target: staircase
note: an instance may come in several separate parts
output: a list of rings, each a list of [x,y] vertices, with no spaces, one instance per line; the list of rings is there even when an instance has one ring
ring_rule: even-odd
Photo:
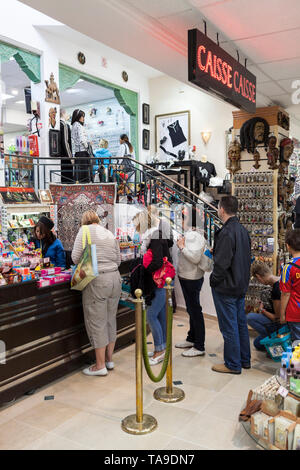
[[[116,182],[118,189],[117,202],[138,203],[144,206],[155,205],[161,216],[170,222],[173,228],[178,234],[182,235],[181,214],[183,207],[196,207],[199,215],[197,225],[206,232],[209,244],[212,245],[216,228],[221,227],[222,223],[218,217],[216,208],[185,186],[175,181],[158,170],[126,156],[126,172],[130,178],[126,179],[122,158],[112,157],[110,158],[97,158],[99,166],[106,169],[100,176],[100,182]],[[13,155],[8,155],[14,162],[14,168],[6,167],[6,185],[27,186],[34,185],[36,190],[48,188],[49,184],[61,181],[61,169],[60,158],[39,158],[26,156],[27,168],[21,168],[25,156]],[[71,184],[91,182],[80,178],[80,171],[76,170],[75,176],[72,167],[67,182]],[[91,170],[96,160],[91,158]],[[78,158],[75,162],[81,164]],[[92,179],[92,169],[90,175]]]

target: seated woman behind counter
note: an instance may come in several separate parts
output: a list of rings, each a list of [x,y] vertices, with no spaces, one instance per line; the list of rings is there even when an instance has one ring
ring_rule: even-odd
[[[34,230],[35,240],[34,238],[35,248],[42,248],[42,254],[43,258],[50,258],[50,262],[56,267],[66,268],[66,255],[63,246],[61,242],[55,235],[52,231],[54,225],[53,221],[45,216],[42,216],[39,220]]]

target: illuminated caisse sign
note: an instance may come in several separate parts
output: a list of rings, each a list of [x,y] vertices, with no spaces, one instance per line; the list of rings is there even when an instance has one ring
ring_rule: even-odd
[[[189,81],[210,92],[221,97],[226,101],[239,108],[241,108],[251,113],[255,113],[256,109],[256,77],[242,65],[208,37],[196,29],[188,31],[189,72]]]

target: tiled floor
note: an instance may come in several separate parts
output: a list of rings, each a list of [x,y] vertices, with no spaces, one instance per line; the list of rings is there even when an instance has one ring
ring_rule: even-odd
[[[256,449],[255,444],[238,422],[238,415],[246,399],[249,389],[255,387],[275,372],[275,364],[263,353],[252,351],[252,369],[244,371],[240,376],[218,374],[211,371],[211,364],[222,362],[223,341],[216,322],[206,318],[206,357],[183,358],[179,349],[173,349],[173,380],[182,380],[186,399],[176,404],[164,404],[153,399],[153,392],[159,385],[152,383],[144,373],[144,412],[154,416],[158,422],[158,429],[145,436],[133,436],[123,432],[120,425],[123,418],[135,412],[135,396],[134,345],[114,355],[116,367],[107,377],[86,377],[79,371],[0,411],[0,449],[71,449],[124,449],[177,450],[231,449],[246,450]],[[174,321],[174,343],[180,339],[185,339],[188,320],[186,314],[176,314]],[[46,395],[54,395],[54,400],[44,401]]]

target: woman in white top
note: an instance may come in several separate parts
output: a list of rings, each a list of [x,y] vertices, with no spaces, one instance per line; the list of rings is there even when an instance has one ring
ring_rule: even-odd
[[[128,177],[127,181],[129,182],[133,182],[134,180],[135,166],[133,162],[127,158],[126,157],[136,158],[135,157],[134,149],[133,147],[129,140],[127,135],[123,133],[120,137],[120,148],[118,154],[119,157],[122,157],[122,161],[121,165],[123,166],[124,170],[128,175]]]
[[[82,219],[82,225],[88,225],[91,236],[91,243],[96,245],[98,268],[98,276],[87,285],[82,293],[82,299],[85,325],[91,344],[95,350],[96,358],[96,365],[86,369],[82,372],[87,375],[93,375],[102,376],[107,375],[107,369],[110,370],[114,368],[112,357],[115,345],[117,328],[116,323],[116,318],[121,291],[122,282],[118,267],[121,263],[121,259],[119,243],[111,232],[100,225],[100,219],[94,211],[91,210],[84,213]],[[75,241],[72,253],[72,259],[75,264],[79,262],[83,252],[82,239],[82,227],[78,233]]]
[[[197,212],[195,207],[191,207],[187,212],[182,214],[184,223],[185,237],[178,240],[177,245],[179,249],[177,272],[186,304],[186,308],[190,318],[190,328],[185,341],[176,344],[175,347],[180,348],[190,348],[181,354],[185,357],[203,356],[205,353],[205,327],[202,309],[200,303],[200,293],[204,280],[204,272],[199,265],[206,243],[204,235],[196,229],[197,223]]]
[[[88,142],[84,126],[85,114],[82,110],[75,109],[73,113],[71,122],[72,128],[71,134],[72,138],[72,147],[75,158],[75,170],[76,180],[81,183],[89,183],[91,180],[91,167],[90,156],[88,152]]]

